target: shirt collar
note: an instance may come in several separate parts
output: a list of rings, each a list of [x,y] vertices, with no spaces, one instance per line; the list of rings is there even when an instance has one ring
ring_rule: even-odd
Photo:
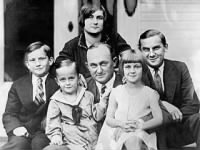
[[[111,79],[104,85],[106,85],[106,89],[112,89],[114,84],[115,78],[116,76],[114,72],[113,75]],[[102,84],[96,81],[96,84],[100,92],[102,85]]]
[[[33,83],[37,83],[37,79],[40,77],[38,77],[33,74],[32,75],[32,79]],[[48,75],[47,73],[45,76],[41,77],[42,79],[42,81],[44,84]]]
[[[83,97],[86,90],[86,88],[79,86],[80,90],[78,94],[77,92],[77,97],[75,101],[71,101],[67,100],[65,96],[63,94],[60,89],[54,93],[52,97],[50,98],[60,102],[70,105],[74,106],[79,104],[82,98]]]
[[[158,69],[159,69],[159,72],[163,73],[164,69],[164,63],[165,65],[164,60],[162,64]],[[153,68],[149,66],[148,67],[150,71],[152,75],[153,74],[155,73],[154,68]]]

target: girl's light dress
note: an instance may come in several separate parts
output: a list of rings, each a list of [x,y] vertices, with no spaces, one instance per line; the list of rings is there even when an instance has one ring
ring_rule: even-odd
[[[60,90],[57,91],[51,98],[51,100],[48,108],[47,119],[46,133],[49,139],[51,139],[53,135],[60,135],[63,139],[64,144],[67,145],[68,148],[72,149],[76,149],[89,150],[93,149],[96,145],[98,135],[97,132],[97,124],[93,118],[92,111],[92,107],[94,99],[94,96],[88,90],[87,92],[85,88],[80,87],[81,91],[77,97],[76,101],[72,102],[71,102],[64,97]],[[82,108],[82,115],[80,121],[80,125],[85,127],[89,129],[86,131],[82,131],[87,138],[89,143],[85,143],[81,145],[76,145],[72,143],[66,138],[68,136],[65,134],[69,133],[70,129],[72,131],[74,130],[72,129],[77,127],[78,126],[73,123],[75,123],[72,117],[72,110],[73,106],[78,105]]]
[[[118,105],[117,109],[115,113],[115,119],[123,121],[134,120],[141,120],[141,119],[151,115],[150,101],[153,99],[159,98],[159,97],[158,93],[154,90],[146,86],[144,86],[142,90],[137,94],[135,96],[131,96],[126,90],[124,85],[120,85],[112,90],[111,94],[114,96],[118,104]],[[145,143],[146,147],[147,150],[157,150],[156,134],[152,133],[150,134],[143,130],[139,129],[138,129],[134,132],[125,132],[123,131],[119,128],[113,128],[109,127],[105,121],[104,124],[101,130],[97,144],[96,149],[97,150],[121,150],[122,148],[124,143],[131,137],[136,137],[136,139],[141,140]],[[135,148],[133,147],[133,150],[137,150]]]

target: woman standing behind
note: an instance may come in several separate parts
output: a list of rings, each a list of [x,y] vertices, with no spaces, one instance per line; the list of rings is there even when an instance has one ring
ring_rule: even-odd
[[[106,119],[101,131],[96,149],[100,150],[102,149],[106,150],[107,149],[119,150],[123,149],[130,150],[134,149],[135,150],[156,150],[157,148],[156,137],[156,133],[148,133],[147,129],[151,129],[161,124],[162,122],[162,113],[158,103],[159,99],[158,93],[152,89],[144,85],[142,79],[145,74],[144,69],[144,63],[142,58],[142,54],[138,51],[132,50],[127,50],[121,54],[120,71],[124,78],[123,77],[124,84],[117,87],[113,89],[110,96]]]

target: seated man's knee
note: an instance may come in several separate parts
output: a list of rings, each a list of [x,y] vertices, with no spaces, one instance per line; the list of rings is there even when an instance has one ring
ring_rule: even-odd
[[[41,150],[48,145],[49,145],[50,140],[49,140],[45,134],[40,134],[38,135],[37,135],[32,139],[32,143],[31,144],[32,150]]]
[[[191,129],[198,127],[199,129],[200,123],[200,114],[199,113],[195,113],[197,114],[194,114],[189,117],[188,118],[185,123],[188,124]]]
[[[4,146],[4,150],[8,149],[17,150],[31,150],[30,141],[28,138],[17,136],[13,136],[9,138],[8,143]]]
[[[200,121],[200,113],[197,113],[192,115],[191,114],[190,119],[197,121]]]

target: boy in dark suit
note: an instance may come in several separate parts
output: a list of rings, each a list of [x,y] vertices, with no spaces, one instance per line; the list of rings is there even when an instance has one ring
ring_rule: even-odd
[[[189,144],[195,141],[197,145],[197,149],[200,149],[200,116],[199,111],[200,105],[199,100],[193,86],[192,80],[187,67],[185,63],[182,62],[165,59],[165,52],[168,48],[168,44],[167,44],[165,36],[159,31],[151,29],[146,31],[140,35],[139,44],[139,48],[145,57],[146,61],[155,83],[156,89],[159,93],[163,104],[166,107],[172,118],[164,128],[164,133],[161,137],[165,136],[166,140],[165,143],[167,147],[180,147],[184,145]],[[159,148],[163,149],[162,147]]]
[[[58,88],[58,86],[54,79],[49,73],[50,68],[53,63],[53,59],[52,54],[50,47],[46,45],[41,42],[34,42],[27,47],[25,54],[25,64],[29,70],[30,74],[22,77],[14,82],[9,92],[5,111],[3,115],[3,124],[8,136],[8,141],[0,150],[40,150],[50,143],[44,132],[41,125],[42,120],[45,118],[48,104],[49,104],[49,99],[52,95]]]

